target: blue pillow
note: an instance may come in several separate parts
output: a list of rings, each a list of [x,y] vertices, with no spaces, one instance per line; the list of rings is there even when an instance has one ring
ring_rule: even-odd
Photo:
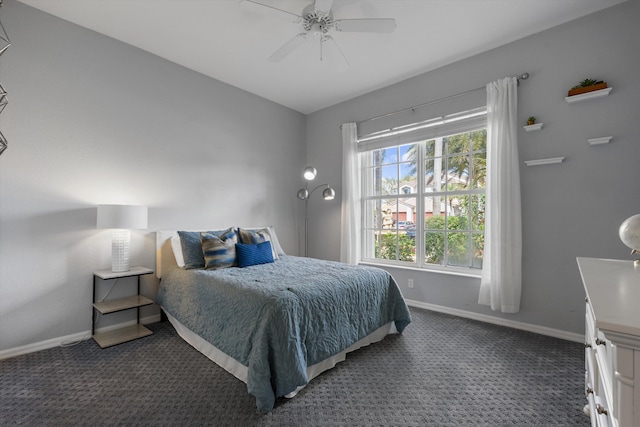
[[[270,263],[274,262],[270,240],[256,244],[242,244],[240,243],[236,244],[237,263],[240,268],[256,265]]]
[[[264,228],[259,230],[255,229],[248,229],[238,228],[239,239],[239,243],[246,244],[256,244],[272,240],[271,233],[269,228]],[[272,246],[272,256],[274,260],[279,258],[278,254],[273,245]]]

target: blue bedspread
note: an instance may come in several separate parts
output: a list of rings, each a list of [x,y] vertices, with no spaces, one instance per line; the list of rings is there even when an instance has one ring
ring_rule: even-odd
[[[385,324],[394,321],[398,331],[402,332],[411,321],[410,314],[396,282],[390,274],[381,269],[299,257],[284,256],[277,262],[244,268],[229,268],[218,270],[184,270],[176,267],[163,274],[156,302],[180,322],[225,353],[248,367],[247,389],[256,399],[258,410],[265,413],[273,408],[276,397],[283,396],[308,383],[306,368],[340,352]]]

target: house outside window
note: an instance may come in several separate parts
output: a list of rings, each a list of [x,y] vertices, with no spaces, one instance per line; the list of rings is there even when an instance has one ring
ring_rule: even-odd
[[[482,110],[471,114],[458,113],[451,121],[441,120],[430,128],[426,139],[424,130],[388,140],[400,139],[403,143],[394,146],[377,138],[362,141],[374,149],[361,149],[362,181],[362,261],[393,264],[433,269],[458,270],[481,269],[484,249],[484,222],[486,167],[486,112]]]

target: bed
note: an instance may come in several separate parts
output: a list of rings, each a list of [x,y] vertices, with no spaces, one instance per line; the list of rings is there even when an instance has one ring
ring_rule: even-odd
[[[248,392],[255,397],[258,411],[267,412],[273,409],[277,397],[292,397],[313,378],[344,360],[347,353],[381,340],[389,333],[402,332],[411,320],[407,306],[393,277],[381,269],[286,255],[281,249],[273,229],[267,229],[272,233],[273,261],[244,268],[234,267],[214,269],[179,267],[184,263],[176,246],[177,231],[157,231],[157,274],[160,279],[157,301],[180,336],[195,348],[246,384]]]

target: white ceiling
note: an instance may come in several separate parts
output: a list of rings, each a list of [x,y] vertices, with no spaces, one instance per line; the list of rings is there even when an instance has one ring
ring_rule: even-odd
[[[286,17],[260,13],[241,4],[239,0],[17,0],[23,3],[142,49],[201,73],[306,114],[493,48],[622,2],[627,0],[334,0],[333,9],[334,19],[357,18],[395,18],[398,28],[391,34],[378,34],[330,32],[351,65],[346,71],[339,71],[329,60],[320,61],[319,42],[302,46],[279,63],[269,62],[268,57],[303,29]],[[282,9],[298,14],[313,0],[261,0]]]

